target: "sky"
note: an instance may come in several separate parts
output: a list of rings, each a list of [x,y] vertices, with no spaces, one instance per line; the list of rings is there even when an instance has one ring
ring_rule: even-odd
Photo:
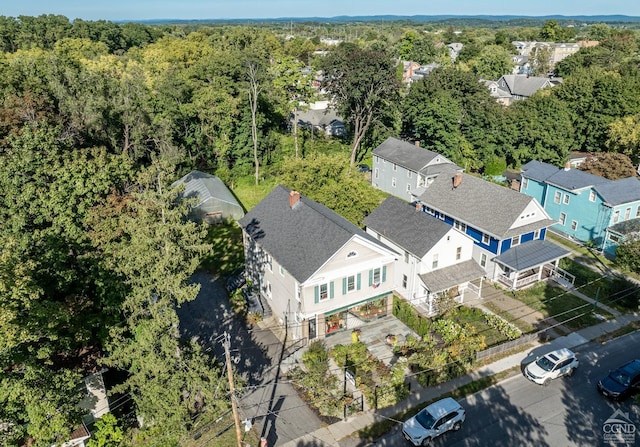
[[[563,15],[617,15],[640,16],[640,0],[531,0],[527,1],[499,0],[329,0],[314,1],[294,0],[113,0],[106,1],[94,0],[0,0],[0,15],[14,17],[22,15],[37,16],[44,14],[63,15],[70,19],[121,21],[126,20],[179,19],[230,19],[356,16],[391,15],[505,15],[528,16]]]

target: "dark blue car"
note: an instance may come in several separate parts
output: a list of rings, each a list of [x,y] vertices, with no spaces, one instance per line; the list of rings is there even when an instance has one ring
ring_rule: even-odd
[[[617,400],[624,400],[632,394],[637,391],[640,386],[640,359],[635,359],[627,363],[612,371],[605,377],[599,381],[597,386],[600,393],[607,397]]]

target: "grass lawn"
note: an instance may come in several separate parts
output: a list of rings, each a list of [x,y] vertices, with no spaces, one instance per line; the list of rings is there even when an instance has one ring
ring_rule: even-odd
[[[263,180],[257,186],[255,183],[255,179],[252,175],[247,177],[243,177],[233,182],[231,189],[245,210],[245,211],[249,211],[271,192],[274,187],[278,185],[274,178]]]
[[[575,330],[590,326],[601,322],[594,314],[592,305],[562,289],[542,282],[528,289],[516,292],[514,297],[534,309],[539,311],[546,317],[550,317],[563,324],[570,329]],[[612,317],[611,314],[599,308],[597,313],[608,319]]]
[[[200,267],[213,274],[217,274],[223,277],[229,275],[236,269],[244,265],[244,253],[242,241],[242,231],[239,225],[235,222],[230,222],[223,224],[210,226],[208,230],[207,241],[213,247],[211,253],[206,256]]]
[[[617,298],[626,293],[635,285],[619,277],[604,276],[600,273],[572,259],[566,259],[561,262],[561,268],[576,276],[575,283],[576,289],[582,293],[594,299],[623,313],[629,312],[629,310],[637,310],[637,305],[633,307],[633,301],[621,300]]]
[[[238,443],[232,413],[229,411],[226,415],[218,420],[211,414],[205,414],[201,415],[195,427],[191,431],[190,435],[186,440],[181,440],[180,445],[184,447],[221,447],[236,446]],[[259,437],[256,433],[255,428],[245,433],[244,426],[241,421],[240,429],[241,427],[242,441],[243,445],[250,445],[255,446],[259,445]]]

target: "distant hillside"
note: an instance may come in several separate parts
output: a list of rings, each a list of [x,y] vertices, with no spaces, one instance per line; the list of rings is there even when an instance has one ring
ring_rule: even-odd
[[[583,15],[569,16],[557,15],[535,16],[500,15],[415,15],[411,16],[403,15],[376,15],[374,16],[346,16],[324,17],[286,17],[262,19],[256,18],[228,19],[161,19],[136,21],[147,24],[188,24],[211,23],[246,23],[305,22],[330,23],[376,22],[385,21],[389,22],[408,21],[420,23],[448,23],[487,24],[496,23],[509,24],[534,23],[555,20],[559,22],[584,23],[604,23],[611,24],[640,23],[640,17],[621,15],[601,15],[587,16]]]

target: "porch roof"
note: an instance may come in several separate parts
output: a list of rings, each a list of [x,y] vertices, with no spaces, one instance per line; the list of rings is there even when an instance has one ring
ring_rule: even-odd
[[[431,293],[441,292],[457,285],[480,278],[486,274],[485,270],[479,266],[475,260],[469,260],[427,273],[419,275],[421,279]]]
[[[496,262],[516,271],[522,271],[568,256],[570,252],[554,243],[544,240],[533,240],[511,248],[493,259]]]

